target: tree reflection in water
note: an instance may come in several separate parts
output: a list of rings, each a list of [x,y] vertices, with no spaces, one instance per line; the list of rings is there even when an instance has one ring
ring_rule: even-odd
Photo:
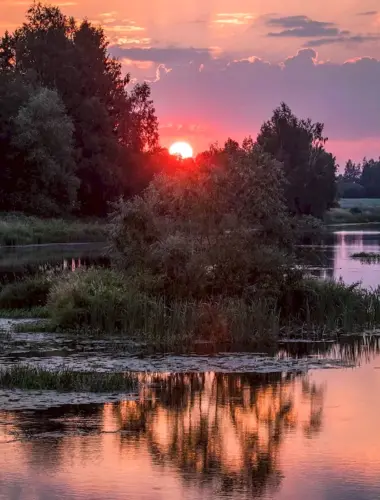
[[[286,434],[293,431],[299,424],[299,409],[295,405],[296,389],[301,387],[303,402],[307,402],[308,414],[302,417],[304,431],[310,439],[319,432],[322,426],[322,417],[324,388],[310,383],[307,377],[297,380],[296,374],[251,374],[231,375],[208,373],[200,374],[143,375],[139,379],[146,384],[139,401],[108,405],[108,411],[112,408],[113,418],[117,420],[121,430],[121,447],[136,446],[136,441],[145,441],[155,465],[175,467],[181,474],[185,482],[196,482],[198,487],[207,487],[220,494],[236,491],[247,494],[254,498],[259,498],[269,491],[274,492],[279,486],[282,478],[279,462],[281,445]]]

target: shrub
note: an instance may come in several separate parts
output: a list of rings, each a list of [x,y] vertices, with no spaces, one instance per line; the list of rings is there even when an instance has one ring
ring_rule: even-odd
[[[0,309],[28,309],[33,307],[46,305],[47,298],[51,287],[51,280],[45,276],[33,276],[35,277],[26,278],[22,280],[7,284],[2,287],[0,291]]]
[[[155,288],[144,291],[163,294],[170,300],[181,298],[208,300],[214,297],[251,297],[264,294],[275,295],[291,278],[298,279],[298,274],[293,271],[293,249],[296,225],[287,215],[282,193],[282,171],[279,164],[261,152],[259,148],[254,146],[239,157],[231,156],[217,164],[206,163],[172,176],[157,176],[142,196],[116,204],[111,220],[111,241],[124,269],[142,268],[154,278],[151,282]]]

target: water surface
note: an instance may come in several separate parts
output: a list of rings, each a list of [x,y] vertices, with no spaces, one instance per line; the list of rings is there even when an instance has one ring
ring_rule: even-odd
[[[198,373],[137,375],[142,383],[137,399],[96,405],[74,405],[42,410],[0,412],[0,499],[44,500],[63,499],[83,500],[126,499],[172,500],[225,499],[237,500],[257,498],[279,500],[309,499],[314,500],[378,500],[380,496],[380,355],[372,351],[360,356],[357,368],[313,371],[306,374],[258,374]]]

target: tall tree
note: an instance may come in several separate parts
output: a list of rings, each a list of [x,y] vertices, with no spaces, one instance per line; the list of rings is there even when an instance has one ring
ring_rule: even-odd
[[[36,3],[27,12],[26,23],[12,34],[4,36],[0,45],[1,67],[22,74],[30,81],[51,89],[57,89],[74,124],[76,159],[78,166],[77,173],[80,179],[79,199],[83,213],[103,215],[107,210],[107,202],[122,192],[126,184],[130,183],[137,167],[136,154],[156,146],[158,126],[154,108],[150,99],[149,87],[144,84],[128,93],[129,75],[123,77],[121,63],[108,55],[108,42],[102,28],[93,26],[86,20],[78,25],[75,20],[62,14],[59,8]]]
[[[78,182],[75,172],[73,141],[73,125],[57,92],[25,83],[21,77],[10,72],[0,72],[0,206],[2,210],[18,210],[41,215],[60,215],[70,212],[74,207]]]
[[[278,108],[274,110],[272,118],[262,125],[257,141],[264,151],[270,154],[283,164],[285,180],[285,192],[288,208],[293,213],[311,215],[319,217],[332,205],[336,195],[336,188],[335,177],[336,167],[335,158],[330,154],[326,152],[324,147],[327,141],[323,134],[323,124],[297,118],[286,104],[282,103]]]
[[[361,176],[362,172],[362,166],[359,162],[359,164],[355,164],[352,160],[348,160],[345,166],[344,175],[343,173],[343,178],[345,182],[356,183],[360,183]]]

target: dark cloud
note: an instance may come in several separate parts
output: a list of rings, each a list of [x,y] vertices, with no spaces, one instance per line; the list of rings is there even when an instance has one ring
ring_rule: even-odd
[[[272,37],[315,37],[349,35],[349,31],[342,31],[337,27],[335,23],[316,21],[302,15],[291,16],[275,18],[271,18],[265,23],[269,26],[273,27],[284,28],[282,31],[268,33],[267,36]]]
[[[171,72],[160,71],[158,81],[152,84],[152,94],[161,123],[205,125],[213,134],[199,134],[198,139],[192,139],[195,147],[200,150],[213,140],[222,140],[231,135],[239,139],[249,134],[255,136],[264,120],[269,118],[273,109],[282,101],[287,102],[297,115],[324,122],[332,151],[343,160],[355,153],[361,155],[378,155],[380,148],[380,101],[377,96],[380,83],[380,60],[364,58],[341,64],[320,62],[314,49],[306,49],[278,64],[270,63],[254,57],[244,60],[237,60],[227,63],[212,59],[200,67],[194,64],[173,68]],[[334,144],[340,144],[340,152],[334,150]],[[377,145],[371,149],[368,144]],[[368,145],[358,147],[359,143]]]
[[[176,65],[177,64],[185,64],[191,62],[195,62],[199,63],[208,61],[211,57],[211,50],[206,48],[191,48],[169,47],[159,48],[155,47],[147,48],[125,48],[118,46],[112,46],[110,49],[110,53],[115,57],[122,59],[126,59],[134,61],[149,61],[160,64]]]
[[[304,47],[319,47],[332,44],[359,44],[371,42],[380,40],[380,35],[372,34],[366,35],[362,35],[358,35],[346,36],[342,36],[331,38],[326,38],[311,40],[304,44]]]
[[[361,12],[356,15],[360,16],[373,16],[377,15],[378,12],[373,10],[374,11],[371,11]]]

